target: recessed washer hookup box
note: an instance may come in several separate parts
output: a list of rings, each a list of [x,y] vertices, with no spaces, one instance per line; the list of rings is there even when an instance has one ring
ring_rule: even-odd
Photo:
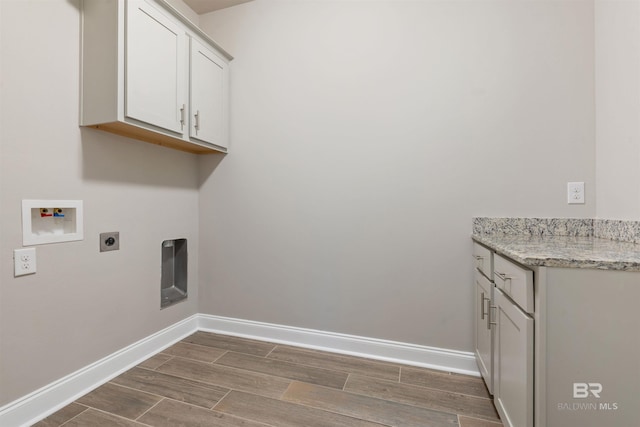
[[[22,213],[23,245],[25,246],[83,240],[83,200],[22,200]]]

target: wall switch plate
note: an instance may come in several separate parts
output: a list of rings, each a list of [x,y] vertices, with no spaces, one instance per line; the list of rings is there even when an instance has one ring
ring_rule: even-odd
[[[100,252],[119,250],[119,232],[107,232],[105,233],[100,233]]]
[[[568,182],[568,192],[567,190],[568,198],[568,204],[585,204],[585,195],[584,182]]]
[[[14,250],[14,277],[37,273],[36,272],[36,248],[26,248],[24,249],[18,249]]]

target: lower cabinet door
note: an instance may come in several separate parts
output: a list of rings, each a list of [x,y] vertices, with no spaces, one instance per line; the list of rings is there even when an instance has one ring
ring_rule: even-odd
[[[490,322],[489,313],[492,302],[493,285],[483,274],[476,270],[474,278],[476,299],[475,304],[475,355],[479,370],[483,378],[490,393],[493,394],[493,356],[494,330],[493,326]]]
[[[533,388],[534,380],[533,373],[534,327],[534,320],[503,294],[499,289],[494,288],[495,306],[495,325],[494,402],[502,420],[505,426],[512,427],[533,427]]]

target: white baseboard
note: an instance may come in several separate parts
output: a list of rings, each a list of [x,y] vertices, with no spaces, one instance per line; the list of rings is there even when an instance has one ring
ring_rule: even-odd
[[[424,346],[398,342],[288,326],[209,315],[199,314],[198,330],[207,331],[259,340],[308,348],[416,366],[476,376],[480,376],[473,353]]]
[[[187,336],[199,330],[326,351],[471,375],[479,376],[473,353],[457,351],[364,337],[224,317],[201,314],[197,314],[137,342],[69,375],[0,408],[0,426],[23,427],[29,426],[55,412],[85,394],[146,359]]]
[[[194,315],[167,328],[141,340],[102,359],[0,408],[0,426],[7,426],[16,427],[29,426],[55,412],[78,398],[153,355],[196,331],[198,323],[198,315]]]

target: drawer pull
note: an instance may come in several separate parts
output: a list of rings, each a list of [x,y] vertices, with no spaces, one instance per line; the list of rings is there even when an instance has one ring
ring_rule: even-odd
[[[509,280],[511,280],[511,278],[509,275],[508,277],[506,273],[501,273],[497,271],[494,271],[494,272],[500,279],[504,281]]]
[[[486,314],[487,320],[487,329],[491,329],[489,321],[490,321],[490,314],[491,302],[490,298],[484,298],[484,300],[485,302],[486,300],[488,309],[486,313],[484,311],[484,302],[483,305],[483,314]]]

